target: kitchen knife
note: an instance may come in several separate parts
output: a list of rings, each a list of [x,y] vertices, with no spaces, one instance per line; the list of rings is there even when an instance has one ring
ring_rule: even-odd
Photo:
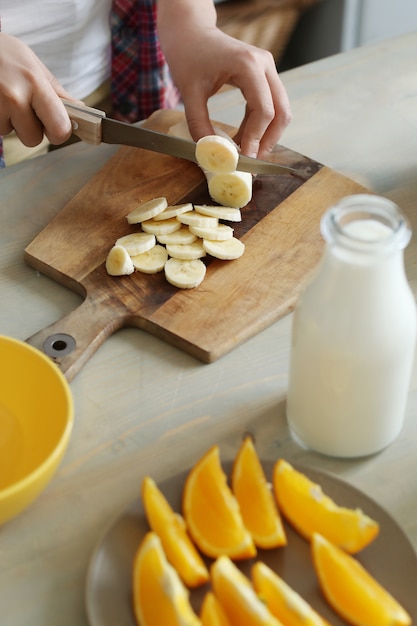
[[[129,124],[108,118],[103,111],[66,100],[62,99],[73,125],[73,133],[85,142],[97,145],[101,143],[127,145],[186,159],[196,163],[195,150],[195,142],[144,128],[140,126]],[[294,168],[241,155],[238,161],[237,170],[254,174],[267,174],[271,175],[288,174],[299,174]]]

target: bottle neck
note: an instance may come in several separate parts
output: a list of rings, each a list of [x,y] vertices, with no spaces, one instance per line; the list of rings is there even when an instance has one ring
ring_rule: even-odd
[[[409,242],[411,235],[411,231],[408,221],[395,204],[387,199],[366,194],[361,194],[353,196],[348,196],[326,212],[321,221],[321,230],[328,247],[332,254],[347,261],[366,264],[376,262],[380,262],[384,259],[399,255],[402,257],[402,252]]]

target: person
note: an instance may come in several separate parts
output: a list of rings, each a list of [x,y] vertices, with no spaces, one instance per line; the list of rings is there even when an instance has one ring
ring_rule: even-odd
[[[11,136],[32,155],[34,149],[46,143],[59,145],[67,141],[72,131],[71,123],[60,97],[81,101],[96,107],[111,92],[114,97],[109,110],[115,117],[133,122],[145,117],[157,108],[175,106],[180,95],[191,135],[196,140],[213,132],[208,110],[208,101],[223,85],[232,85],[240,89],[246,102],[246,108],[236,138],[244,154],[266,158],[291,120],[291,112],[287,94],[270,53],[224,34],[216,25],[216,10],[213,0],[77,0],[52,3],[48,0],[2,0],[0,43],[0,135]],[[147,102],[149,110],[120,103],[120,93],[129,100],[129,89],[134,98]],[[126,61],[134,64],[136,73],[144,72],[142,80],[135,77]],[[9,164],[5,146],[5,162]],[[128,45],[122,40],[130,37]]]

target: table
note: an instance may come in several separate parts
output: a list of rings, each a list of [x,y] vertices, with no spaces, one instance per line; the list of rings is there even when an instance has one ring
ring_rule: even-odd
[[[417,548],[417,367],[413,373],[404,431],[390,447],[374,457],[352,461],[326,458],[298,447],[290,438],[285,419],[285,410],[291,319],[289,315],[216,362],[207,366],[139,329],[123,329],[105,342],[71,383],[75,404],[75,425],[70,445],[60,469],[49,487],[25,513],[0,529],[0,619],[2,626],[87,626],[84,599],[85,576],[92,551],[103,530],[139,493],[141,477],[146,472],[159,481],[192,465],[212,444],[219,443],[223,459],[232,459],[245,431],[253,432],[260,457],[270,460],[280,456],[334,473],[367,493],[395,517]],[[292,102],[293,120],[281,143],[367,185],[370,189],[397,202],[408,216],[417,233],[417,33],[327,58],[282,74]],[[118,148],[78,144],[0,172],[0,214],[0,333],[24,339],[77,307],[80,297],[23,264],[23,249],[82,186]],[[244,107],[239,92],[230,89],[211,99],[211,118],[237,125]],[[417,241],[415,235],[405,254],[407,272],[413,291],[417,291]]]

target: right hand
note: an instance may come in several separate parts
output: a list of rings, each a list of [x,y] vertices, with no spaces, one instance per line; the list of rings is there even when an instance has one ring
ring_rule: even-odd
[[[0,36],[0,135],[6,135],[14,130],[24,145],[31,147],[38,145],[45,135],[52,144],[60,144],[66,141],[72,133],[71,121],[59,97],[63,97],[73,100],[45,66],[28,46],[14,37],[2,32]]]

